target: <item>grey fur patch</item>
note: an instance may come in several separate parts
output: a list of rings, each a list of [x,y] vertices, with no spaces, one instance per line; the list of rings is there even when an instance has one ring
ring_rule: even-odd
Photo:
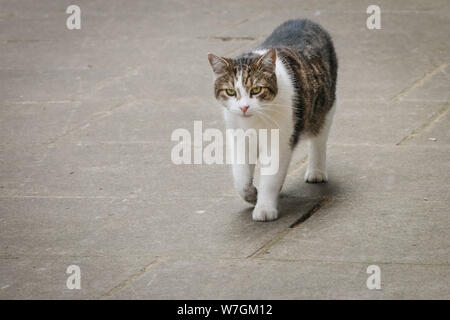
[[[319,133],[325,121],[325,116],[332,107],[336,97],[337,59],[333,43],[329,34],[319,25],[309,20],[303,19],[287,21],[274,30],[272,34],[260,45],[258,49],[276,48],[279,57],[287,68],[291,76],[295,90],[293,103],[295,122],[294,131],[291,136],[291,142],[292,148],[296,145],[301,134],[307,132],[315,135]]]

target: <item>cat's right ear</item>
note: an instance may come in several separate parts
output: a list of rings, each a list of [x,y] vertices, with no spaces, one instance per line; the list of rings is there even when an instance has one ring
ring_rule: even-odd
[[[211,53],[208,54],[208,59],[211,66],[213,70],[216,74],[222,73],[225,69],[231,67],[232,63],[231,59],[217,56]]]

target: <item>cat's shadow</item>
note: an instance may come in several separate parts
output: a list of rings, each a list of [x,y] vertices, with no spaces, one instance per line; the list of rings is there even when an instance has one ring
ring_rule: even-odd
[[[335,181],[330,181],[326,183],[313,184],[301,182],[297,185],[294,186],[290,185],[281,190],[279,202],[279,218],[272,222],[260,223],[252,220],[252,214],[254,207],[250,205],[235,213],[239,218],[237,222],[246,225],[253,223],[258,226],[276,224],[285,224],[287,219],[294,222],[292,223],[303,222],[310,218],[320,206],[334,197],[339,195],[341,191],[340,190],[339,183]],[[247,230],[245,227],[243,231]]]

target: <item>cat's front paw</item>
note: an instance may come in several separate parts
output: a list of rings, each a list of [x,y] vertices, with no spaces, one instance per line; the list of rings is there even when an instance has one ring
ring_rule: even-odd
[[[252,204],[255,205],[257,201],[257,191],[256,187],[252,184],[243,188],[239,193],[242,198],[247,202]]]
[[[326,171],[324,171],[317,169],[308,169],[306,172],[304,179],[305,179],[305,182],[310,183],[320,183],[327,182],[328,180],[327,174]]]
[[[278,212],[277,208],[270,207],[266,206],[259,206],[257,205],[254,209],[252,215],[253,220],[256,221],[269,221],[276,220],[278,217]]]

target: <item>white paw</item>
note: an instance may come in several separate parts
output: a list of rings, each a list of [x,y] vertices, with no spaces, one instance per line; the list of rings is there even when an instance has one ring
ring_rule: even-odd
[[[257,205],[254,209],[252,215],[253,220],[256,221],[269,221],[276,220],[278,217],[278,211],[276,208],[265,206],[259,206]]]
[[[317,169],[308,169],[306,172],[305,177],[306,178],[304,178],[307,183],[319,183],[326,182],[329,180],[328,179],[326,171],[324,171]]]
[[[239,192],[239,194],[245,201],[254,205],[256,204],[257,200],[257,189],[252,185],[247,185],[249,186],[244,187],[242,191]]]

